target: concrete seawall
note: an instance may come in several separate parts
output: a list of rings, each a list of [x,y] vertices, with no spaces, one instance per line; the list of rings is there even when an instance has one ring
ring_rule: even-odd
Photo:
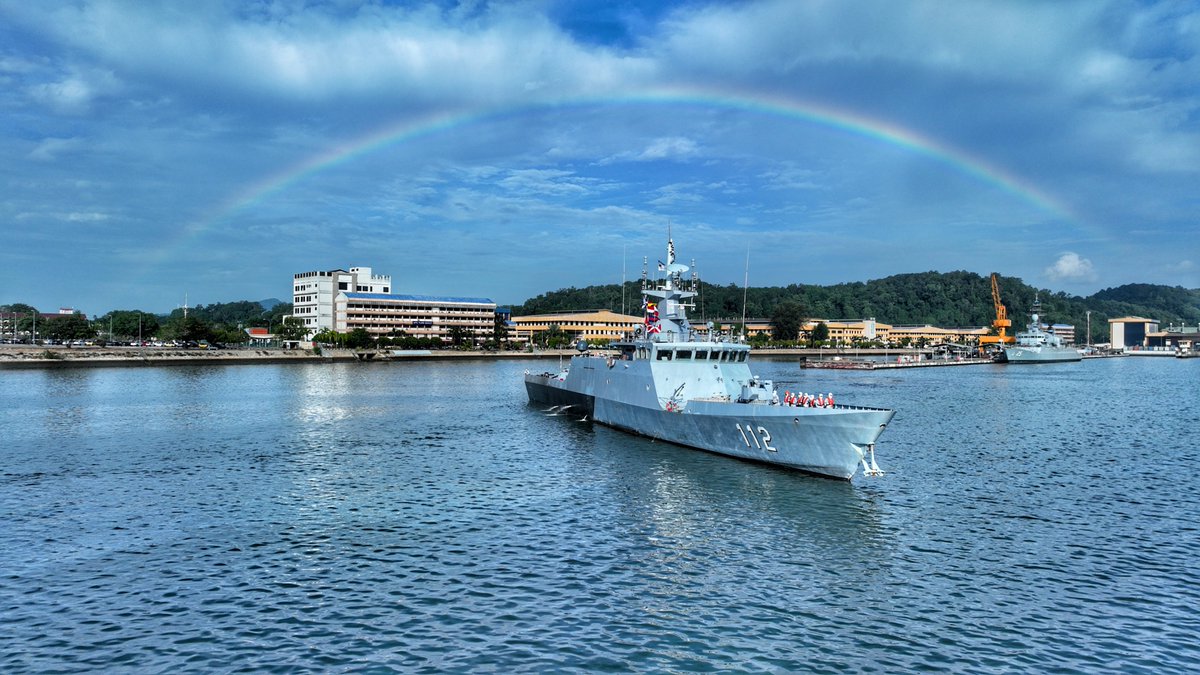
[[[152,367],[301,363],[417,361],[422,360],[522,358],[568,358],[575,350],[546,350],[535,352],[491,352],[448,350],[431,352],[427,354],[395,357],[387,350],[365,352],[345,349],[325,349],[320,354],[298,349],[247,349],[211,350],[144,347],[76,347],[0,345],[0,370],[73,368],[84,367]]]
[[[304,349],[239,349],[217,350],[141,347],[83,347],[0,345],[0,370],[49,368],[214,365],[351,362],[408,362],[426,360],[487,359],[567,359],[579,352],[573,348],[532,351],[478,351],[440,350],[427,353],[393,355],[390,349],[360,351],[345,349],[324,349],[319,355]],[[754,358],[799,357],[829,358],[840,352],[827,349],[754,349]],[[853,355],[884,355],[917,354],[917,350],[845,350],[840,353],[845,359]]]

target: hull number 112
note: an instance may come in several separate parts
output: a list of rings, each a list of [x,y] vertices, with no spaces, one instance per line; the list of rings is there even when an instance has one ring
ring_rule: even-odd
[[[777,453],[777,449],[771,445],[772,437],[768,430],[761,426],[755,428],[748,424],[744,425],[738,424],[737,427],[746,446],[758,448]]]

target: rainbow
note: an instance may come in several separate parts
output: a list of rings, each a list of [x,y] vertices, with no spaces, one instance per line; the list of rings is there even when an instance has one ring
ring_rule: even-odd
[[[662,88],[629,95],[556,99],[467,112],[445,112],[382,127],[369,134],[339,145],[265,177],[209,210],[207,215],[184,227],[170,250],[177,250],[217,224],[282,192],[310,177],[394,145],[490,120],[553,109],[633,105],[681,105],[704,106],[793,119],[826,127],[923,156],[1011,195],[1057,219],[1079,224],[1080,220],[1064,203],[1020,177],[985,160],[893,123],[816,103],[785,98],[681,88]]]

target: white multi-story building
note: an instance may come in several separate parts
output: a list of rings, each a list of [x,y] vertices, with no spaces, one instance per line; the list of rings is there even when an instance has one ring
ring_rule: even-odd
[[[403,334],[415,337],[437,338],[444,342],[453,339],[456,329],[461,336],[473,341],[491,338],[494,332],[497,305],[488,298],[427,296],[371,293],[339,292],[335,301],[335,330],[345,333],[359,328],[378,336]]]
[[[393,294],[391,276],[373,274],[371,267],[351,267],[348,271],[341,269],[300,273],[293,275],[293,318],[306,327],[309,337],[325,330],[348,332],[360,327],[375,335],[393,335],[401,333],[418,337],[432,337],[448,340],[456,328],[465,336],[475,339],[491,337],[495,325],[496,303],[486,298],[421,296]]]
[[[334,330],[336,326],[335,302],[339,293],[378,293],[387,294],[391,292],[391,277],[386,275],[373,275],[371,267],[351,267],[349,271],[341,269],[300,273],[294,275],[293,288],[293,316],[305,326],[310,336],[323,330]]]

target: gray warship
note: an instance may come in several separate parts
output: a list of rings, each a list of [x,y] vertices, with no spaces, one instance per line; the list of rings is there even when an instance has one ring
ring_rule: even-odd
[[[1017,332],[1015,343],[1004,348],[1002,362],[1018,364],[1082,361],[1082,355],[1077,349],[1065,345],[1058,335],[1041,329],[1040,316],[1041,310],[1040,299],[1036,296],[1031,309],[1030,320],[1025,331]]]
[[[642,282],[644,324],[628,339],[612,343],[604,353],[591,353],[584,342],[567,367],[559,372],[524,373],[529,403],[550,406],[544,410],[572,414],[620,430],[700,450],[787,467],[820,476],[851,480],[861,465],[864,475],[882,475],[874,459],[874,445],[894,415],[894,410],[838,404],[821,407],[802,407],[782,401],[771,380],[760,379],[750,371],[750,346],[715,332],[711,324],[699,330],[685,316],[698,287],[696,274],[684,278],[690,267],[675,263],[674,243],[668,238],[667,262],[658,264],[663,278],[651,282],[643,268]]]

